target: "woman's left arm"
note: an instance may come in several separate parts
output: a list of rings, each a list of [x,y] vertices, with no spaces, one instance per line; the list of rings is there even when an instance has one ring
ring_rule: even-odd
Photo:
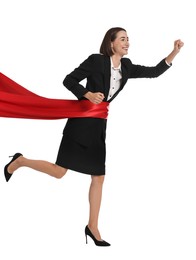
[[[171,64],[176,55],[179,53],[181,48],[183,47],[184,43],[179,39],[175,41],[174,44],[174,48],[172,52],[167,56],[165,60],[167,64]]]

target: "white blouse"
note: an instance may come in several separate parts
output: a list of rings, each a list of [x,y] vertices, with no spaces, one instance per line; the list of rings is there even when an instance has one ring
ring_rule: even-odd
[[[107,100],[111,99],[114,94],[119,90],[121,83],[122,75],[121,68],[121,64],[116,68],[114,67],[111,56],[110,58],[111,62],[111,71],[110,84],[110,88]]]

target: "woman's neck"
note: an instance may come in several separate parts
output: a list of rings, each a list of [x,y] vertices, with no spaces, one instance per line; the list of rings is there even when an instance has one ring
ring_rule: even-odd
[[[118,55],[114,55],[110,58],[112,58],[112,61],[115,68],[119,67],[121,60],[122,57]]]

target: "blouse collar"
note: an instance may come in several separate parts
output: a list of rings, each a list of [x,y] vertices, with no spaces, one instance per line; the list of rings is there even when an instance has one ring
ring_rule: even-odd
[[[112,59],[112,57],[110,57],[111,64],[111,68],[112,68],[116,70],[121,70],[121,62],[118,67],[114,67]]]

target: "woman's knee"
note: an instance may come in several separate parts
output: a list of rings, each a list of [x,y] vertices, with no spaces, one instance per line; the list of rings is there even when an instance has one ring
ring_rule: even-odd
[[[104,181],[105,177],[105,175],[99,175],[101,176],[96,175],[92,175],[91,177],[92,179],[92,183],[100,185],[102,185]]]
[[[67,170],[67,169],[57,165],[55,165],[56,167],[56,173],[55,177],[58,179],[60,179],[66,174]]]

